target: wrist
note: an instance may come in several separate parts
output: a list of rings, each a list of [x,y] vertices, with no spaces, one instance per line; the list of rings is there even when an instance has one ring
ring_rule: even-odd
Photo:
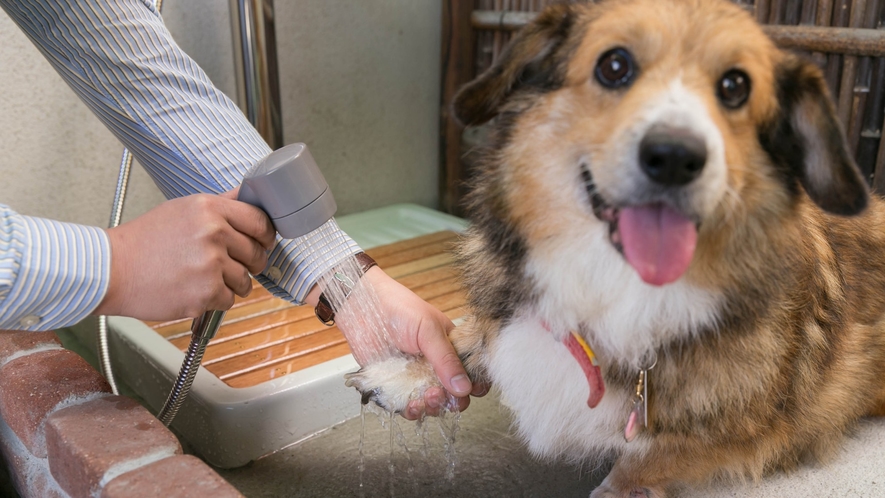
[[[316,303],[312,303],[317,318],[327,326],[334,325],[335,312],[347,299],[358,281],[371,269],[377,267],[376,261],[363,252],[353,255],[353,264],[349,261],[335,269],[322,279],[323,285],[315,285],[309,294],[308,299],[316,294]]]
[[[322,293],[322,287],[319,283],[315,283],[311,289],[305,297],[304,303],[313,308],[317,305],[319,298]]]
[[[117,229],[105,229],[110,249],[110,260],[107,289],[101,301],[92,314],[97,315],[118,315],[122,314],[122,305],[124,290],[122,289],[123,283],[126,279],[122,277],[125,268],[124,253],[120,248],[122,241]]]

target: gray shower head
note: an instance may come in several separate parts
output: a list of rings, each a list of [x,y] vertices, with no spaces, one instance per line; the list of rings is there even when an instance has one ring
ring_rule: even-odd
[[[280,148],[269,155],[251,169],[245,176],[238,195],[238,200],[257,206],[266,212],[271,219],[276,229],[283,238],[291,239],[305,235],[320,227],[335,214],[337,207],[328,185],[305,144],[297,143]]]

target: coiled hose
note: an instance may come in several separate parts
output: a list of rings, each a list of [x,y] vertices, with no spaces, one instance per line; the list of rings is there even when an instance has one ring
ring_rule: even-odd
[[[157,417],[164,425],[169,426],[189,393],[191,386],[198,371],[203,355],[208,344],[215,335],[225,315],[226,311],[207,311],[193,322],[191,340],[178,376],[163,407]]]
[[[225,315],[225,311],[207,311],[199,318],[195,320],[192,326],[192,338],[178,377],[168,398],[158,417],[164,425],[169,426],[188,394],[199,368],[206,346],[215,335]],[[248,37],[249,30],[242,27],[255,23],[269,26],[258,31],[274,29],[268,20],[273,18],[273,4],[269,1],[256,10],[264,15],[256,17],[255,6],[248,2],[236,1],[240,37]],[[112,228],[118,225],[121,218],[133,155],[126,149],[123,154],[114,205],[110,224]],[[107,317],[99,317],[98,344],[101,368],[115,395],[119,393],[112,371],[108,345]],[[268,128],[262,134],[276,150],[282,144],[281,125],[279,121],[279,112],[269,112],[274,118],[270,124],[259,128]],[[265,54],[264,70],[271,72],[264,82],[276,80],[276,59],[271,42],[269,55]],[[279,99],[278,90],[272,85],[262,100],[265,104],[279,108]],[[255,87],[258,70],[253,61],[246,75],[243,87]],[[163,0],[154,0],[158,13],[162,8]],[[335,205],[329,194],[330,205],[333,213]],[[247,102],[247,108],[253,106],[255,102]],[[254,112],[247,110],[246,115],[252,116]],[[251,119],[253,126],[257,126],[255,119]]]
[[[121,161],[109,225],[109,229],[118,226],[121,220],[129,179],[133,157],[128,149],[124,149]],[[108,327],[107,316],[101,315],[98,319],[98,326],[97,339],[100,368],[108,383],[113,394],[118,395],[119,390],[113,373],[108,341]],[[158,0],[158,8],[162,1]]]
[[[225,315],[225,311],[208,311],[193,322],[192,329],[192,337],[178,376],[168,397],[158,416],[163,425],[169,426],[186,398],[200,365],[205,350],[209,342],[215,335]],[[110,228],[118,226],[121,220],[133,158],[129,149],[124,149],[121,162],[111,217],[109,224]],[[98,321],[97,343],[101,370],[107,380],[113,394],[118,395],[119,391],[113,372],[109,348],[107,315],[100,315]],[[157,8],[161,8],[162,0],[157,0]]]

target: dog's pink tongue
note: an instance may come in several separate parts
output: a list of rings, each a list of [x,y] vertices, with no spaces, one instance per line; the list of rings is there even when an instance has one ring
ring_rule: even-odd
[[[663,285],[677,280],[687,269],[692,259],[696,244],[697,234],[694,222],[675,210],[663,204],[653,204],[623,208],[620,212],[618,226],[626,260],[638,273],[645,282],[654,285]]]

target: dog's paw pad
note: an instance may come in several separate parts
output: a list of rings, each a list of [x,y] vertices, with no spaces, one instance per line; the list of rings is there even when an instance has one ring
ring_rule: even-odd
[[[420,399],[428,388],[441,385],[428,362],[423,358],[392,357],[392,358],[366,366],[357,372],[345,375],[345,386],[356,388],[361,393],[363,405],[371,401],[385,410],[398,413],[404,411],[411,400]]]

